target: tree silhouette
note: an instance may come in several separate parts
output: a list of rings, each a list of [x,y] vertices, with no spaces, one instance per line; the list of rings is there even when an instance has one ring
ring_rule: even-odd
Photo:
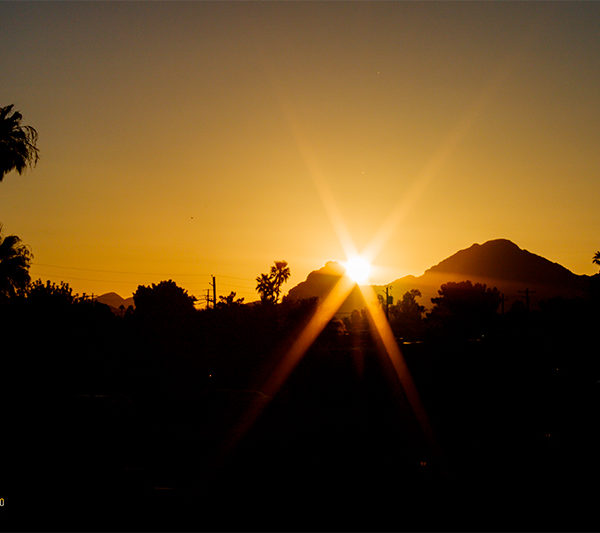
[[[18,236],[14,235],[10,235],[2,238],[2,227],[0,224],[0,299],[4,299],[13,297],[26,289],[30,281],[29,271],[32,255],[27,246],[23,244]]]
[[[395,332],[401,333],[403,336],[414,337],[418,337],[421,332],[422,326],[423,314],[426,308],[415,300],[423,294],[417,289],[413,289],[404,293],[401,300],[399,300],[397,304],[390,307],[390,321]]]
[[[265,303],[274,302],[274,287],[273,282],[269,274],[263,274],[265,273],[259,275],[256,279],[257,283],[256,289],[259,295],[262,302]]]
[[[460,282],[449,282],[442,285],[438,291],[439,297],[430,298],[434,306],[428,315],[429,322],[437,327],[442,327],[448,332],[458,336],[478,336],[489,326],[495,316],[500,303],[500,293],[495,287],[491,289],[484,284],[478,283],[473,284],[470,280]]]
[[[289,278],[291,274],[290,270],[286,261],[275,261],[275,265],[271,267],[271,276],[274,282],[275,298],[276,303],[278,299],[280,294],[281,287]]]
[[[9,105],[4,107],[0,107],[0,181],[2,181],[4,175],[15,169],[20,175],[27,166],[32,167],[38,162],[39,156],[39,151],[37,147],[38,134],[35,128],[31,126],[21,124],[22,118],[21,112],[13,111],[14,105]]]
[[[72,289],[67,282],[61,281],[60,285],[53,283],[48,280],[44,284],[40,278],[29,285],[27,292],[27,299],[29,303],[48,305],[70,305],[79,301],[80,299],[78,295],[73,293]]]
[[[600,251],[597,251],[594,256],[592,262],[593,264],[600,265]]]
[[[417,289],[413,289],[404,293],[402,299],[398,302],[397,307],[398,312],[408,316],[413,316],[416,318],[420,318],[425,310],[425,307],[421,305],[416,302],[416,298],[422,296],[421,292]]]
[[[195,312],[194,304],[196,298],[187,294],[187,291],[180,287],[172,280],[169,280],[147,286],[140,285],[133,295],[135,306],[135,314],[142,317],[166,319],[175,319],[184,315]]]
[[[257,284],[256,289],[263,303],[277,303],[281,291],[281,287],[289,278],[291,274],[287,261],[275,261],[269,273],[270,274],[261,274],[256,278]]]
[[[217,307],[227,307],[238,306],[243,304],[244,298],[236,298],[236,292],[232,290],[228,296],[219,296],[219,302],[217,303]]]

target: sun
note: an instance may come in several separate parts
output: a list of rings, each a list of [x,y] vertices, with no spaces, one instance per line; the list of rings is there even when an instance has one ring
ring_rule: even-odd
[[[343,264],[347,275],[354,281],[359,284],[363,284],[368,281],[371,270],[371,264],[363,257],[357,255],[351,257]]]

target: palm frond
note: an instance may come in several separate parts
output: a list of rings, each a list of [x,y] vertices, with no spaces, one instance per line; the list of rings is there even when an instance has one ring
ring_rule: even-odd
[[[31,168],[37,164],[39,160],[39,149],[37,148],[38,136],[37,130],[33,127],[29,125],[21,125],[22,115],[19,111],[13,111],[14,106],[12,104],[4,107],[0,107],[0,181],[2,181],[4,175],[15,169],[20,175],[27,166]]]

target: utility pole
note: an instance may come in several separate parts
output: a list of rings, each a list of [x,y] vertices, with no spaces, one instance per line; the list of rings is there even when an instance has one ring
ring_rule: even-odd
[[[212,297],[213,305],[213,309],[216,308],[216,279],[214,275],[212,277],[212,282],[210,285],[212,286],[213,292],[213,299]]]
[[[210,301],[210,289],[206,289],[206,309],[210,308],[209,307]]]
[[[391,290],[391,286],[386,286],[385,289],[386,294],[385,297],[385,311],[386,317],[389,322],[389,308],[390,300],[392,304],[393,302],[393,298],[394,297],[390,296],[389,291]]]
[[[525,295],[526,310],[529,314],[530,308],[530,294],[533,294],[537,291],[532,291],[531,292],[529,288],[524,289],[526,290],[519,290],[518,292]]]

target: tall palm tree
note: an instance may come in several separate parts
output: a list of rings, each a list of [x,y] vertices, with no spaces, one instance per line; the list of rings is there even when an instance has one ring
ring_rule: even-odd
[[[18,236],[12,235],[2,237],[2,227],[0,224],[0,300],[14,296],[27,287],[30,281],[29,269],[32,257],[31,253]]]
[[[281,289],[282,284],[285,283],[290,276],[290,270],[286,261],[275,261],[275,265],[271,267],[269,274],[261,274],[256,278],[257,284],[256,289],[263,303],[277,303]]]
[[[20,175],[27,166],[32,167],[38,162],[39,156],[39,151],[37,147],[38,134],[35,128],[31,126],[21,124],[22,118],[21,112],[13,111],[15,105],[10,105],[0,108],[0,181],[2,181],[4,175],[15,169]]]
[[[594,256],[593,259],[593,264],[600,265],[600,251],[597,251]]]
[[[290,276],[290,270],[286,261],[275,261],[275,265],[271,267],[271,276],[274,282],[275,302],[279,299],[280,290],[282,285],[287,281]]]

